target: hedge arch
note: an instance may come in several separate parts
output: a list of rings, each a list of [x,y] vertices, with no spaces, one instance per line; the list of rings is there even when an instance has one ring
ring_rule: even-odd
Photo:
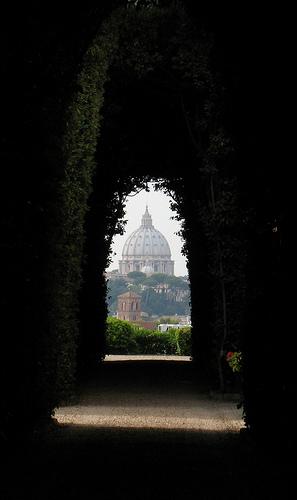
[[[119,196],[123,179],[131,181],[128,191],[149,177],[162,177],[164,189],[174,193],[183,225],[191,274],[193,318],[205,334],[195,336],[197,355],[218,365],[222,335],[222,277],[228,301],[228,339],[240,337],[241,313],[244,309],[243,328],[245,410],[248,424],[260,437],[278,434],[282,443],[290,438],[291,412],[282,409],[290,407],[294,386],[295,351],[292,347],[291,292],[287,285],[291,277],[290,242],[293,227],[288,221],[290,162],[284,164],[283,149],[276,162],[276,146],[280,140],[274,110],[283,108],[282,96],[286,94],[282,71],[274,72],[281,39],[275,35],[275,23],[266,22],[269,12],[250,9],[242,16],[241,7],[223,5],[214,9],[209,5],[183,0],[174,8],[112,10],[117,5],[128,5],[120,0],[95,5],[76,4],[58,11],[27,9],[23,22],[28,26],[26,38],[14,37],[4,55],[11,106],[19,96],[21,108],[25,97],[26,124],[20,138],[15,132],[15,114],[8,105],[2,152],[12,191],[3,184],[8,200],[5,226],[4,316],[11,327],[4,334],[2,369],[1,428],[15,430],[32,424],[39,416],[50,415],[53,409],[71,390],[79,368],[81,374],[92,359],[92,346],[103,352],[105,345],[90,333],[102,323],[105,312],[103,280],[94,282],[94,270],[100,273],[108,259],[108,243],[114,231],[120,231],[123,206]],[[174,143],[183,145],[188,160],[177,170],[172,148],[170,161],[144,165],[137,173],[121,147],[110,148],[109,137],[117,137],[123,112],[116,116],[117,92],[121,83],[130,88],[152,83],[154,78],[163,85],[174,106],[181,111],[179,122],[187,135],[187,143],[174,132]],[[25,329],[18,313],[18,291],[23,278],[22,261],[19,257],[25,231]],[[19,91],[20,40],[23,44],[27,70],[23,96]],[[20,165],[25,182],[16,186]],[[17,208],[23,193],[26,198],[25,210]],[[116,165],[111,182],[107,166]],[[223,274],[219,266],[219,256],[223,257]],[[190,22],[182,8],[183,4],[190,14]],[[119,152],[125,161],[118,165]],[[165,0],[157,4],[178,3]],[[234,152],[229,140],[229,135],[234,142]]]
[[[166,9],[116,10],[103,25],[86,52],[77,76],[76,88],[66,114],[60,161],[64,166],[64,173],[58,181],[53,218],[49,267],[49,293],[50,321],[44,361],[46,369],[41,372],[40,385],[47,388],[47,400],[43,403],[51,408],[70,392],[77,372],[77,345],[79,368],[94,366],[98,361],[98,353],[104,354],[104,339],[96,335],[99,328],[103,330],[106,313],[104,278],[98,280],[107,265],[112,235],[121,229],[125,195],[134,189],[143,187],[149,178],[162,178],[161,187],[174,195],[174,207],[183,222],[183,235],[186,241],[185,250],[188,258],[192,295],[192,317],[194,329],[199,322],[199,334],[194,336],[194,355],[202,371],[222,378],[221,365],[227,343],[239,344],[241,305],[244,295],[242,223],[237,201],[237,190],[230,142],[224,131],[222,101],[223,89],[213,67],[212,54],[213,39],[210,33],[194,28],[182,8],[171,7]],[[103,101],[113,81],[141,82],[160,73],[165,74],[182,112],[191,160],[188,166],[184,166],[182,175],[169,163],[161,174],[144,166],[139,175],[128,162],[117,169],[114,176],[106,175],[106,164],[100,165],[102,156],[100,137],[108,111]],[[82,312],[80,326],[78,320],[80,308]],[[234,273],[234,259],[240,255],[236,262]]]
[[[227,278],[232,277],[233,283],[224,282],[228,289],[228,327],[233,317],[232,331],[237,338],[241,321],[239,312],[243,310],[244,392],[248,426],[260,437],[265,434],[269,443],[277,434],[282,444],[291,442],[292,414],[290,409],[295,388],[295,352],[293,340],[293,312],[290,282],[292,278],[291,241],[293,231],[290,189],[291,163],[283,160],[287,145],[279,147],[285,123],[283,98],[288,96],[282,61],[288,49],[286,39],[278,36],[279,9],[247,9],[243,17],[241,5],[217,5],[215,9],[207,2],[159,0],[158,5],[178,4],[178,8],[113,11],[116,6],[128,4],[123,0],[104,1],[60,6],[59,15],[52,9],[26,9],[21,24],[26,27],[26,38],[15,27],[3,60],[7,101],[2,141],[3,175],[3,200],[8,200],[2,214],[3,240],[3,317],[9,326],[2,334],[2,395],[0,405],[0,435],[14,437],[41,417],[48,416],[64,396],[68,396],[77,375],[77,360],[82,374],[96,339],[85,334],[103,321],[104,313],[104,282],[91,283],[89,271],[103,268],[108,257],[107,246],[113,231],[121,230],[121,209],[118,186],[126,175],[113,176],[114,185],[101,183],[108,203],[104,217],[96,215],[96,193],[100,192],[100,176],[106,170],[108,122],[118,125],[119,119],[112,120],[112,90],[116,83],[148,82],[150,76],[160,76],[160,66],[170,71],[170,97],[176,84],[176,97],[182,84],[184,112],[179,119],[187,129],[189,162],[193,173],[187,177],[187,204],[180,199],[181,176],[173,175],[173,160],[162,178],[166,181],[163,188],[175,193],[187,245],[192,285],[193,315],[209,334],[195,336],[202,359],[215,359],[213,342],[221,332],[221,273],[216,277],[218,249],[214,237],[223,234],[225,243],[235,235],[242,234],[241,242],[231,241],[222,247]],[[131,178],[143,183],[146,175],[157,174],[143,165],[138,177],[125,160]],[[18,101],[21,109],[25,103],[25,127],[17,132]],[[91,295],[94,302],[96,293],[100,300],[87,319],[85,305]],[[26,65],[26,76],[19,85],[20,56]],[[182,56],[169,64],[170,50]],[[154,38],[149,20],[154,19],[158,36]],[[216,214],[211,203],[211,184],[215,193]],[[24,301],[18,297],[25,281]],[[200,297],[198,283],[203,283],[204,296]],[[25,322],[18,310],[24,305]],[[234,151],[230,151],[229,136],[233,139]],[[191,19],[190,23],[182,9],[183,4]],[[198,47],[206,47],[202,59]],[[226,252],[232,247],[235,260]],[[187,64],[196,57],[200,64]],[[125,24],[127,39],[122,46]],[[117,210],[117,221],[109,218]],[[230,289],[239,291],[235,296],[230,296]],[[153,2],[137,1],[138,6]],[[228,273],[235,262],[235,273]],[[24,195],[26,204],[19,207]],[[233,210],[239,204],[244,210]],[[105,350],[100,340],[99,351]]]
[[[82,266],[86,244],[86,216],[92,226],[91,193],[96,194],[96,170],[100,173],[100,135],[103,125],[102,116],[105,94],[114,72],[128,80],[144,81],[148,74],[166,73],[176,94],[181,94],[180,104],[192,150],[192,164],[185,168],[182,177],[173,169],[172,173],[165,172],[162,188],[174,194],[174,207],[183,221],[183,235],[186,241],[185,250],[188,258],[192,295],[192,306],[194,329],[197,317],[203,334],[194,337],[194,352],[202,364],[205,355],[222,358],[227,338],[227,319],[222,316],[222,289],[226,295],[227,277],[223,266],[228,267],[238,250],[240,238],[233,242],[227,232],[238,225],[240,217],[236,203],[236,188],[232,166],[230,142],[223,130],[221,115],[222,90],[212,67],[211,54],[213,42],[211,34],[195,29],[182,9],[173,7],[168,9],[117,10],[103,25],[86,53],[77,78],[77,89],[68,108],[62,152],[64,174],[58,186],[59,209],[54,227],[50,267],[51,285],[51,318],[50,333],[54,358],[56,394],[67,393],[74,380],[76,368],[76,345],[80,344],[82,364],[93,365],[98,352],[104,353],[103,341],[94,337],[94,327],[89,342],[79,335],[79,293],[82,283]],[[99,186],[103,203],[97,203],[100,213],[97,224],[98,237],[90,236],[100,260],[95,263],[99,277],[106,267],[110,248],[110,239],[115,232],[122,229],[117,225],[123,214],[123,197],[129,192],[144,185],[147,179],[157,175],[146,170],[137,176],[132,169],[125,178],[125,189],[118,188],[123,181],[123,173],[119,170],[113,179],[109,176],[110,186]],[[101,312],[93,314],[86,330],[90,332],[90,323],[103,326],[106,310],[103,302],[105,283],[101,280],[101,293],[93,282],[93,296],[101,300]],[[241,279],[239,296],[235,300],[243,299],[242,262],[238,261],[237,273],[231,273],[233,282],[228,287],[234,289]],[[232,317],[234,334],[230,342],[239,342],[239,308]],[[205,245],[196,258],[202,241]],[[200,294],[201,281],[204,292]],[[206,276],[205,268],[212,278]],[[202,307],[198,306],[200,295]],[[199,277],[199,288],[196,282]]]

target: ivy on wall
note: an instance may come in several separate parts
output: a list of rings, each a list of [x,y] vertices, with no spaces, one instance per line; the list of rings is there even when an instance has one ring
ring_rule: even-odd
[[[46,408],[53,409],[63,398],[68,396],[72,390],[76,369],[77,345],[79,332],[78,317],[78,294],[81,284],[81,270],[84,239],[84,224],[89,196],[91,192],[95,165],[94,157],[100,130],[100,111],[103,101],[104,86],[111,52],[116,45],[116,30],[111,35],[104,32],[104,25],[94,44],[86,53],[76,83],[76,91],[66,113],[64,131],[59,161],[64,167],[64,172],[56,181],[54,200],[51,206],[50,228],[48,234],[48,251],[49,259],[47,273],[47,286],[48,324],[44,332],[40,332],[39,345],[39,375],[37,379],[36,397],[43,401],[39,403],[40,411],[46,413]]]

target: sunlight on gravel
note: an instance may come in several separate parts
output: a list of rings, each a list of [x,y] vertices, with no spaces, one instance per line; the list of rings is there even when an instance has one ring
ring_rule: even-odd
[[[235,432],[240,430],[243,426],[243,423],[241,419],[223,420],[219,418],[200,419],[191,418],[183,419],[171,417],[163,418],[149,417],[151,416],[141,417],[131,417],[127,416],[115,417],[101,416],[89,414],[67,414],[63,412],[63,409],[60,409],[56,412],[55,417],[59,423],[64,424],[81,425],[101,427],[139,428],[170,429],[179,429],[213,431],[231,431]]]
[[[191,362],[192,358],[189,356],[166,355],[165,355],[106,355],[103,362],[110,362],[125,361],[129,362],[134,361],[162,361],[187,362]]]
[[[91,406],[82,406],[61,407],[56,410],[55,417],[59,423],[64,424],[81,425],[103,427],[140,428],[177,429],[199,430],[222,431],[231,431],[238,432],[243,426],[243,421],[241,417],[241,412],[234,407],[234,403],[210,405],[206,401],[203,406],[195,412],[194,408],[185,408],[184,410],[171,408],[166,412],[166,408],[159,409],[148,407],[126,408]]]
[[[242,417],[242,410],[237,409],[238,395],[222,396],[212,394],[208,391],[199,392],[193,381],[193,375],[190,357],[145,355],[137,356],[105,356],[101,378],[84,387],[76,403],[71,405],[57,408],[54,416],[58,423],[70,425],[123,428],[140,428],[232,432],[238,432],[244,425]]]

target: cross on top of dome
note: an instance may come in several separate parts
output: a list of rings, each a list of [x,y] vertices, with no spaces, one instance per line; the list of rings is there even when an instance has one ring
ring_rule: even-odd
[[[144,215],[142,216],[141,225],[143,227],[153,227],[152,220],[152,218],[148,211],[148,207],[146,204],[146,209]]]

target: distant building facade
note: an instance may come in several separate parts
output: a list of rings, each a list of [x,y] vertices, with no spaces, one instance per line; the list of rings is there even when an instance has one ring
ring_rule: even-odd
[[[171,258],[171,253],[169,245],[164,235],[153,226],[152,222],[152,218],[148,211],[148,206],[142,218],[141,226],[128,237],[124,245],[122,253],[122,258],[119,262],[119,274],[125,276],[130,272],[139,271],[144,273],[149,276],[155,273],[161,273],[169,275],[174,275],[174,262]]]
[[[141,298],[139,295],[129,291],[119,295],[118,297],[117,314],[118,319],[124,320],[132,322],[136,322],[141,321]]]

